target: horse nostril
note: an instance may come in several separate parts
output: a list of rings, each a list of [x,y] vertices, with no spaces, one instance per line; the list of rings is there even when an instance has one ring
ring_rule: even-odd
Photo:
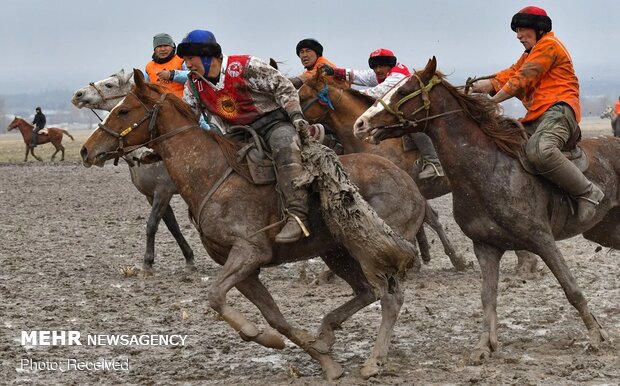
[[[78,97],[78,98],[83,96],[83,92],[79,91],[80,92],[76,92],[75,96]]]
[[[80,153],[82,160],[85,160],[88,154],[88,152],[86,148],[84,147],[82,147],[80,151]]]

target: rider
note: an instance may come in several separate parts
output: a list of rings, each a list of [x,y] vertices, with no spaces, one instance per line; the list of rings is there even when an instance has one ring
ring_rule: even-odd
[[[579,98],[579,86],[571,58],[566,48],[551,31],[552,21],[544,9],[532,5],[524,8],[514,15],[511,22],[511,28],[525,49],[518,61],[510,67],[495,74],[495,78],[476,81],[473,85],[472,91],[492,94],[494,101],[498,103],[513,97],[519,98],[527,110],[526,115],[521,120],[530,137],[526,146],[526,156],[535,166],[540,174],[559,186],[572,196],[578,198],[578,219],[583,222],[590,220],[595,215],[595,208],[604,196],[603,191],[585,177],[583,173],[561,153],[562,148],[573,146],[580,137],[578,124],[581,114]]]
[[[296,88],[300,88],[304,82],[315,74],[317,69],[326,64],[333,67],[337,67],[334,64],[323,56],[323,47],[317,40],[310,38],[299,41],[296,47],[296,53],[305,69],[304,72],[296,77],[290,78]]]
[[[335,79],[348,81],[353,84],[369,87],[359,91],[376,99],[381,97],[395,85],[406,77],[410,76],[410,72],[406,66],[397,62],[397,59],[392,51],[384,48],[380,48],[370,53],[368,63],[371,70],[357,70],[341,68],[333,68],[327,65],[321,66],[327,75],[333,75]],[[444,173],[431,140],[425,133],[418,132],[410,134],[407,138],[413,140],[415,146],[420,151],[423,167],[417,178],[421,179],[425,179],[437,176],[443,176]]]
[[[298,95],[292,83],[277,70],[256,57],[247,55],[224,55],[212,32],[205,30],[193,30],[187,34],[178,47],[178,53],[185,61],[187,67],[191,72],[184,91],[184,99],[197,114],[211,114],[221,117],[225,123],[233,125],[249,125],[263,137],[271,148],[279,186],[284,198],[287,215],[287,221],[284,227],[276,237],[276,242],[281,243],[295,242],[307,233],[308,194],[304,188],[296,189],[293,185],[293,180],[301,175],[302,171],[299,131],[307,129],[308,123],[302,114]]]
[[[165,33],[158,33],[153,38],[153,51],[152,60],[147,63],[145,70],[147,80],[152,81],[163,87],[166,91],[174,94],[180,98],[183,98],[184,83],[186,82],[188,73],[182,58],[176,55],[175,51],[176,46],[171,36]]]
[[[36,107],[35,112],[36,112],[32,123],[34,126],[32,130],[32,135],[30,147],[36,147],[38,134],[45,127],[46,123],[46,116],[42,112],[41,107]]]

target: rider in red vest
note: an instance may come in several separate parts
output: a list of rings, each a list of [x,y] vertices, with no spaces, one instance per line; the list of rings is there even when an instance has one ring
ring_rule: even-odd
[[[300,142],[297,132],[310,126],[303,116],[297,91],[291,82],[276,69],[256,57],[245,55],[223,55],[220,46],[211,32],[204,30],[195,30],[188,33],[178,47],[178,55],[184,59],[187,67],[191,72],[184,91],[184,99],[197,114],[217,115],[228,125],[249,125],[264,138],[270,147],[277,172],[278,185],[284,197],[288,217],[285,226],[276,237],[277,243],[290,243],[309,235],[307,228],[308,196],[305,188],[297,189],[293,186],[293,180],[302,174]]]
[[[359,91],[376,99],[382,96],[393,87],[405,78],[410,76],[410,72],[406,66],[397,62],[397,59],[392,51],[384,48],[380,48],[371,52],[368,61],[370,70],[357,70],[341,68],[333,68],[327,65],[320,67],[329,75],[333,75],[335,79],[341,80],[345,80],[353,84],[369,87]],[[418,179],[425,179],[445,175],[431,140],[426,134],[419,132],[403,136],[403,140],[406,145],[405,148],[417,148],[420,152],[420,154],[423,165],[422,171],[418,175]]]

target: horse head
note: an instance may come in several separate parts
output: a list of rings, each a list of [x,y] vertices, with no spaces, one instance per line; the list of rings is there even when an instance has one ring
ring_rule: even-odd
[[[608,119],[613,119],[615,115],[614,108],[613,106],[609,105],[603,110],[603,111],[600,116],[601,119],[610,118]]]
[[[196,126],[196,118],[190,108],[179,98],[171,94],[165,93],[157,84],[147,83],[142,72],[135,68],[133,74],[135,84],[124,99],[112,109],[104,120],[85,142],[80,152],[85,166],[102,166],[107,160],[120,157],[144,146],[150,147],[156,141],[159,134],[158,128],[179,127],[187,127],[190,122],[192,127]],[[171,110],[166,109],[176,109],[181,114],[171,114]],[[169,113],[164,113],[165,109]]]
[[[427,115],[430,108],[430,101],[428,94],[434,85],[441,83],[441,78],[437,74],[437,61],[433,55],[422,72],[416,72],[396,85],[360,116],[354,125],[354,134],[361,139],[368,138],[375,142],[388,138],[399,137],[408,132],[421,131],[424,126],[418,128],[418,122]],[[407,103],[407,110],[412,112],[406,115],[400,108]]]
[[[127,95],[132,85],[133,72],[125,73],[122,68],[120,71],[105,79],[89,83],[89,85],[77,90],[74,94],[71,101],[78,108],[87,108],[104,110],[109,111],[123,98]]]
[[[22,119],[18,116],[15,116],[15,117],[8,126],[7,129],[9,131],[10,131],[18,127],[19,125],[19,120]]]

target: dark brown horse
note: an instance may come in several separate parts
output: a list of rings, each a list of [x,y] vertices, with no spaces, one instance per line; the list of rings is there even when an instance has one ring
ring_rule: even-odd
[[[44,132],[39,132],[37,139],[37,145],[45,144],[49,142],[52,143],[56,150],[51,157],[52,161],[60,150],[61,154],[61,161],[63,161],[65,156],[65,149],[62,143],[63,135],[67,135],[71,140],[75,140],[67,130],[60,128],[51,127],[44,129]],[[26,149],[24,162],[27,162],[28,154],[31,153],[33,157],[40,161],[43,160],[34,153],[34,147],[30,147],[34,126],[22,118],[17,116],[16,116],[12,122],[8,125],[8,131],[17,128],[19,129],[26,145]]]
[[[321,71],[317,71],[316,75],[305,82],[299,90],[300,99],[304,108],[304,114],[312,122],[318,122],[325,123],[334,130],[338,138],[343,144],[345,153],[372,153],[387,158],[409,174],[415,181],[424,197],[431,199],[447,194],[451,191],[447,176],[428,179],[421,179],[417,178],[423,166],[418,162],[420,155],[417,150],[411,150],[405,151],[400,138],[388,139],[382,141],[377,145],[358,139],[353,132],[353,126],[358,117],[364,113],[374,103],[375,99],[350,88],[346,82],[335,81],[332,77],[324,76]],[[444,231],[436,212],[428,205],[425,221],[438,235],[446,252],[457,271],[464,270],[467,266],[465,259],[456,253]],[[528,274],[536,271],[537,257],[526,251],[515,251],[518,258],[517,271],[524,274]],[[422,252],[424,258],[424,249],[421,245]]]
[[[404,297],[398,276],[385,276],[388,291],[377,293],[359,262],[369,257],[364,253],[387,247],[371,238],[360,240],[360,247],[351,253],[348,241],[337,241],[321,216],[316,198],[311,199],[312,209],[309,217],[311,236],[296,243],[283,245],[274,244],[277,228],[258,231],[279,220],[278,198],[271,185],[255,185],[242,176],[243,172],[227,174],[229,167],[240,168],[227,156],[234,148],[235,143],[200,129],[192,112],[185,103],[171,94],[163,94],[158,86],[145,83],[141,71],[134,70],[135,88],[121,103],[113,109],[100,127],[86,141],[81,151],[84,164],[102,166],[106,160],[119,155],[120,138],[126,149],[148,143],[163,159],[170,175],[189,208],[208,254],[222,267],[206,293],[210,306],[246,340],[250,340],[268,347],[281,349],[285,346],[281,335],[270,329],[261,329],[225,301],[228,291],[234,286],[257,307],[270,325],[319,361],[327,379],[335,379],[343,374],[342,367],[331,358],[331,349],[335,341],[334,330],[352,315],[381,296],[382,319],[376,343],[362,370],[363,377],[375,376],[386,361],[390,337]],[[312,258],[318,255],[353,288],[354,297],[325,316],[317,334],[313,335],[288,323],[278,308],[275,301],[259,278],[261,268]],[[402,170],[383,158],[365,154],[342,156],[341,162],[366,199],[391,228],[408,240],[412,240],[421,225],[425,208],[425,200],[411,179]],[[383,263],[389,267],[397,256],[379,251],[378,256],[385,256]]]
[[[355,134],[361,138],[370,135],[376,140],[400,136],[410,131],[424,131],[432,138],[452,187],[454,217],[465,234],[473,240],[475,253],[480,265],[482,274],[482,302],[484,314],[484,330],[470,357],[476,363],[488,357],[498,346],[496,306],[500,259],[506,250],[524,249],[539,255],[560,283],[569,301],[578,311],[589,333],[590,343],[593,347],[607,339],[607,334],[588,307],[586,299],[570,271],[555,241],[581,234],[587,239],[615,249],[620,249],[620,217],[618,180],[620,171],[620,139],[608,137],[583,140],[580,145],[589,156],[590,164],[585,174],[605,191],[605,197],[597,208],[596,216],[586,223],[580,223],[563,193],[547,180],[527,173],[517,158],[523,151],[527,138],[521,124],[497,114],[497,105],[485,97],[464,95],[446,81],[436,70],[436,60],[432,57],[423,72],[415,74],[387,94],[359,118],[355,125]]]

